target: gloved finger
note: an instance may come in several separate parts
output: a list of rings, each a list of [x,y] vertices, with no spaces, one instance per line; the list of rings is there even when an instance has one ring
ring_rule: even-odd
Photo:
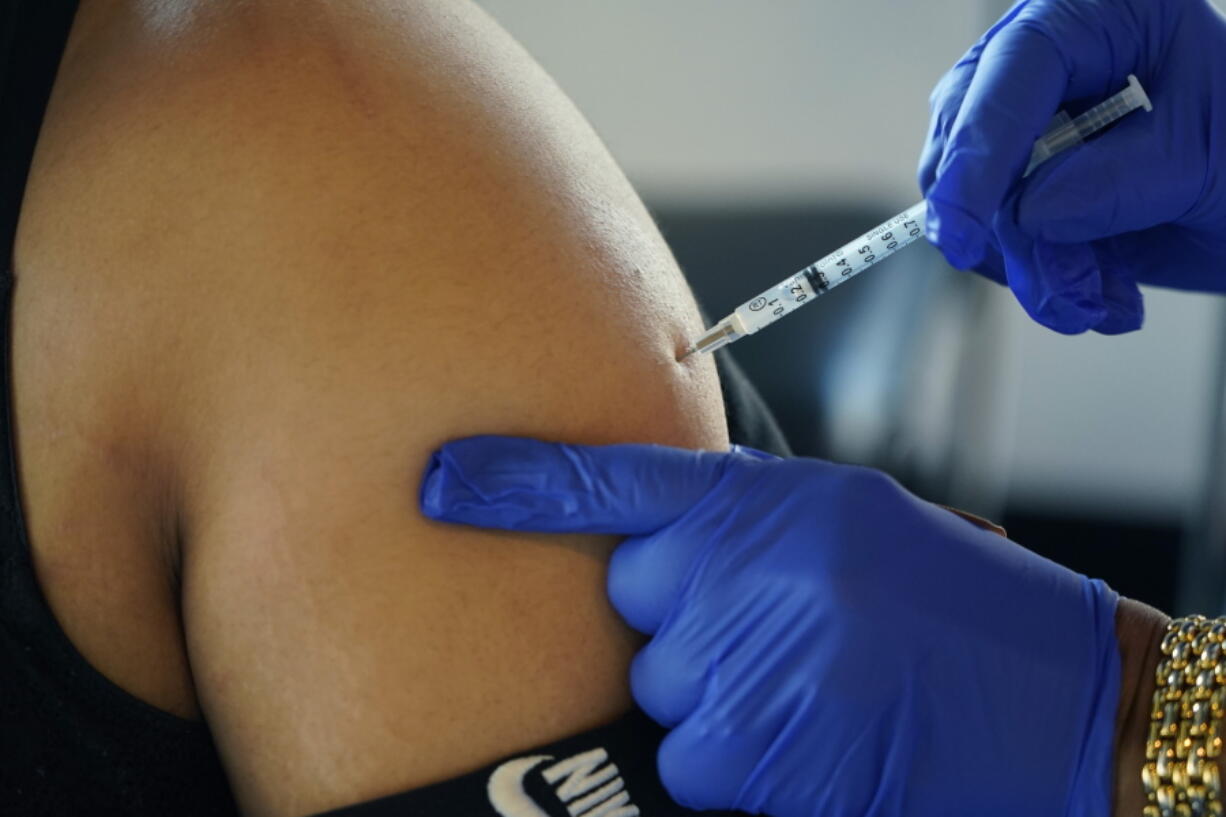
[[[1036,139],[1041,135],[1067,95],[1088,92],[1102,84],[1100,61],[1095,62],[1086,52],[1097,50],[1093,38],[1067,45],[1058,39],[1028,12],[1024,9],[987,44],[950,133],[928,196],[927,236],[957,268],[971,268],[981,260],[992,220],[1011,187],[1022,175]],[[1088,69],[1079,73],[1072,69],[1081,67]]]
[[[707,452],[651,445],[586,446],[549,443],[526,438],[477,436],[446,443],[432,456],[422,483],[420,503],[423,513],[432,519],[520,531],[640,534],[657,530],[682,515],[718,483],[731,458],[749,458],[743,451]]]
[[[692,717],[665,736],[658,749],[657,766],[660,779],[668,793],[678,804],[694,810],[729,809],[735,805],[745,778],[757,763],[760,755],[741,746],[746,736],[730,731],[715,736],[705,718]]]
[[[688,580],[697,586],[707,583],[702,571],[714,569],[719,577],[714,580],[723,590],[735,590],[715,611],[691,599],[675,599],[652,630],[655,636],[633,659],[630,676],[632,694],[642,709],[664,726],[673,726],[686,718],[704,702],[709,706],[729,705],[738,708],[740,696],[775,689],[804,687],[809,679],[796,676],[795,668],[779,664],[778,655],[795,654],[796,642],[812,631],[811,621],[802,621],[788,600],[796,601],[796,593],[804,593],[807,604],[810,587],[736,586],[735,579],[718,571],[731,566],[739,574],[746,566],[728,562],[725,548],[710,552]],[[723,683],[732,684],[736,689],[720,689]]]
[[[1097,326],[1108,316],[1108,310],[1102,291],[1101,273],[1093,250],[1086,244],[1059,245],[1040,239],[1035,239],[1021,232],[1013,221],[1002,213],[996,220],[996,233],[1000,241],[1004,257],[1008,285],[1027,314],[1038,323],[1063,334],[1079,334]]]
[[[1031,0],[1019,0],[996,24],[991,27],[935,85],[929,97],[930,119],[929,134],[921,154],[918,172],[919,186],[925,197],[935,181],[937,166],[944,152],[947,139],[979,62],[983,49],[996,33],[1013,20],[1019,12]]]
[[[607,575],[607,595],[612,605],[630,626],[646,635],[655,633],[678,598],[683,584],[701,550],[707,546],[708,538],[699,531],[668,528],[646,536],[628,538],[614,551],[610,559]]]
[[[771,610],[772,588],[734,594],[732,601],[713,611],[694,604],[671,604],[659,610],[660,618],[649,630],[656,634],[633,659],[630,675],[631,691],[637,703],[650,717],[670,728],[690,716],[702,702],[720,694],[718,670],[720,666],[736,675],[745,676],[744,666],[747,661],[756,665],[747,673],[758,680],[757,689],[765,689],[772,679],[759,677],[768,667],[769,660],[761,659],[760,652],[774,645],[763,644],[763,610]],[[732,582],[724,576],[718,581],[726,590]],[[713,565],[696,565],[696,571]]]
[[[703,559],[716,557],[707,551],[719,545],[719,558],[728,559],[738,550],[720,531],[735,512],[733,506],[745,500],[744,490],[739,488],[734,492],[711,493],[711,502],[695,504],[689,513],[656,532],[626,539],[611,555],[607,573],[607,594],[613,606],[629,625],[644,633],[655,634],[681,595],[684,582],[701,564]],[[757,459],[779,459],[768,454],[741,447],[735,447],[738,454]]]
[[[986,35],[965,56],[938,81],[929,97],[930,117],[928,135],[921,153],[916,178],[925,197],[936,179],[937,167],[944,152],[949,133],[953,126],[964,97],[976,70],[980,51],[987,41]]]
[[[680,593],[675,591],[670,599],[658,599],[648,614],[657,618],[643,629],[655,635],[636,655],[631,665],[630,683],[633,696],[643,711],[664,726],[672,727],[690,716],[705,701],[721,695],[719,667],[736,675],[749,675],[758,680],[757,689],[765,689],[772,680],[760,675],[770,669],[768,660],[759,660],[761,650],[774,646],[763,643],[763,608],[768,610],[773,606],[762,601],[770,595],[770,588],[735,594],[731,602],[713,611],[692,603],[677,604]],[[756,665],[747,673],[743,669],[747,661]],[[709,565],[697,565],[690,570],[700,570]],[[720,584],[731,584],[725,577]]]
[[[1004,286],[1008,286],[1005,261],[996,238],[993,234],[985,245],[983,256],[980,262],[974,267],[974,271],[995,282]]]
[[[1182,217],[1199,199],[1206,175],[1203,156],[1195,151],[1177,149],[1163,134],[1166,121],[1156,113],[1136,112],[1088,143],[1069,151],[1062,160],[1035,173],[1025,186],[1018,203],[1017,217],[1021,229],[1033,236],[1056,242],[1085,242],[1166,223]]]
[[[677,803],[695,809],[735,809],[768,814],[770,796],[779,792],[763,778],[788,761],[783,747],[812,713],[812,694],[805,700],[797,699],[790,708],[774,706],[764,711],[729,711],[726,691],[712,689],[697,709],[666,736],[659,747],[657,761],[661,781]],[[826,772],[814,758],[810,758],[808,772],[813,775]]]
[[[1144,323],[1144,307],[1142,294],[1136,282],[1135,275],[1131,267],[1134,259],[1119,256],[1110,242],[1097,242],[1092,245],[1100,268],[1103,300],[1107,310],[1107,316],[1098,324],[1093,327],[1096,332],[1106,335],[1114,335],[1139,330]]]
[[[630,688],[635,701],[644,712],[663,726],[672,727],[681,722],[697,708],[702,699],[707,684],[710,665],[705,656],[691,649],[691,644],[676,639],[667,644],[653,638],[635,655],[630,668]]]
[[[1226,279],[1222,277],[1220,259],[1226,255],[1226,238],[1214,239],[1203,231],[1195,231],[1178,224],[1165,224],[1142,231],[1122,234],[1095,242],[1096,246],[1109,245],[1113,257],[1120,259],[1134,279],[1140,283],[1197,291],[1220,292],[1226,290]]]

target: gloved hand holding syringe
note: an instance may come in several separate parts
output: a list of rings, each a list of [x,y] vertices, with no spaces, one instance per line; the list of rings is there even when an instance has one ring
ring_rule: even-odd
[[[927,204],[921,201],[741,305],[692,342],[678,360],[697,352],[711,352],[766,327],[913,242],[924,234]],[[1134,75],[1128,75],[1128,87],[1073,119],[1060,113],[1035,144],[1023,177],[1048,158],[1079,143],[1137,108],[1153,110],[1148,96]]]

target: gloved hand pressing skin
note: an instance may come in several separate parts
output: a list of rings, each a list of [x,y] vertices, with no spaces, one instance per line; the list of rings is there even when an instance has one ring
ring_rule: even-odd
[[[422,487],[421,507],[430,518],[512,530],[630,534],[612,555],[608,577],[609,598],[628,623],[653,637],[632,663],[631,687],[639,706],[671,731],[658,750],[660,778],[678,803],[695,809],[732,808],[781,817],[821,815],[1109,815],[1113,729],[1121,679],[1113,618],[1118,596],[1105,585],[1063,568],[908,492],[880,472],[808,459],[780,459],[744,447],[722,454],[644,445],[582,447],[503,437],[474,437],[447,444],[434,455]]]
[[[1137,282],[1195,290],[1226,291],[1226,80],[1226,22],[1207,0],[1021,0],[940,81],[931,95],[932,120],[919,168],[919,183],[928,202],[927,234],[954,267],[974,268],[1010,287],[1031,317],[1054,330],[1071,334],[1093,329],[1110,335],[1140,328],[1144,310]],[[1111,128],[1045,163],[1019,184],[1033,144],[1060,107],[1074,115],[1124,88],[1128,73],[1135,73],[1153,101],[1153,112],[1133,112]]]

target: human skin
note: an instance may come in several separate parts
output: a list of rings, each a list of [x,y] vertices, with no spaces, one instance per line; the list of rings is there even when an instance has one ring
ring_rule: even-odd
[[[1159,646],[1169,617],[1157,610],[1134,600],[1121,598],[1116,615],[1116,634],[1121,656],[1121,694],[1116,719],[1114,801],[1113,813],[1118,817],[1138,817],[1147,802],[1141,780],[1141,770],[1145,762],[1152,699],[1156,684],[1155,672],[1160,658]]]

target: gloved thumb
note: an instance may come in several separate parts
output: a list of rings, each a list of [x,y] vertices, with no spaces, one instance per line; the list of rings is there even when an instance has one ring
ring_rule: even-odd
[[[1092,248],[1086,243],[1059,245],[1040,238],[1034,238],[1022,231],[1008,214],[1016,204],[1015,196],[1008,201],[996,219],[995,230],[1002,252],[1008,285],[1029,316],[1041,325],[1065,334],[1079,334],[1097,326],[1109,317],[1109,311],[1103,291],[1102,275]]]
[[[720,453],[641,444],[586,446],[542,442],[533,439],[495,436],[476,436],[447,443],[434,453],[426,470],[420,496],[421,511],[431,519],[518,531],[606,533],[630,535],[654,532],[675,520],[703,497],[720,479],[730,458],[748,456],[742,452]]]

